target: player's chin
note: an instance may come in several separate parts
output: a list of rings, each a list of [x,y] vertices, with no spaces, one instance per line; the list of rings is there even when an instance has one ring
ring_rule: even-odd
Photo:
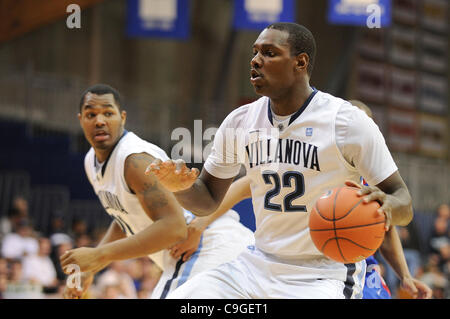
[[[94,141],[93,143],[93,147],[97,149],[101,149],[103,150],[107,149],[111,147],[111,143],[108,141]]]
[[[259,85],[253,84],[254,90],[256,94],[261,95],[265,95],[264,85],[263,87],[263,85]]]

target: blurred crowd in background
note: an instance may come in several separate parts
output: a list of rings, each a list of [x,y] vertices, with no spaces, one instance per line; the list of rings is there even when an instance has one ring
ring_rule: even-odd
[[[75,220],[68,230],[61,217],[55,217],[52,222],[52,229],[47,233],[41,233],[35,229],[28,213],[28,202],[24,197],[18,196],[13,198],[9,214],[0,220],[0,298],[61,298],[67,279],[60,266],[59,258],[66,250],[79,247],[94,247],[104,235],[106,229],[90,229],[84,220]],[[434,299],[450,299],[450,248],[449,231],[450,209],[448,204],[441,204],[431,217],[429,236],[425,243],[416,228],[427,226],[415,220],[406,227],[398,227],[409,269],[413,276],[424,282],[432,288]],[[161,274],[161,269],[148,258],[144,258],[114,262],[96,275],[94,281],[85,298],[106,299],[149,298]],[[403,299],[409,297],[400,287],[399,280],[391,268],[384,261],[377,251],[376,256],[381,262],[382,273],[394,298]]]
[[[79,247],[94,247],[103,236],[106,229],[90,229],[84,220],[75,220],[69,229],[63,223],[63,218],[55,217],[52,222],[52,229],[47,233],[41,233],[35,229],[28,212],[29,207],[26,199],[20,196],[13,198],[9,214],[0,220],[0,298],[47,298],[52,299],[63,298],[63,291],[67,281],[67,276],[63,273],[58,259],[66,250]],[[149,298],[161,274],[161,270],[148,257],[130,260],[114,262],[95,276],[95,281],[84,298],[104,299]]]

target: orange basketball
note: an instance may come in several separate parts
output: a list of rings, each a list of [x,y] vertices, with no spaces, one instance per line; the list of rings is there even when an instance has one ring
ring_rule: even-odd
[[[312,239],[316,247],[326,256],[336,261],[344,263],[352,263],[360,261],[374,254],[384,240],[385,230],[385,218],[384,214],[380,214],[376,211],[380,206],[378,202],[373,201],[368,203],[363,202],[364,196],[357,196],[358,188],[353,187],[343,186],[329,191],[318,199],[310,215],[309,223],[310,233]]]

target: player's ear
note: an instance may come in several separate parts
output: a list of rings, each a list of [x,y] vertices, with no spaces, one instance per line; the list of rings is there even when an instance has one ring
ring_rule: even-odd
[[[77,116],[80,122],[81,122],[81,113],[78,113]]]
[[[127,114],[125,110],[121,111],[121,113],[122,125],[124,126],[126,122],[126,118]]]
[[[301,54],[297,55],[296,64],[296,68],[299,70],[305,70],[305,72],[309,63],[309,56],[305,53],[299,53]]]

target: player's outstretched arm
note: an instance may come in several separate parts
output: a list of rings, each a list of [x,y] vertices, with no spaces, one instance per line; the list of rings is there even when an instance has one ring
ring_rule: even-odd
[[[251,197],[250,181],[248,177],[246,176],[232,183],[222,202],[217,210],[209,216],[197,217],[188,225],[188,238],[172,247],[170,251],[171,255],[177,259],[182,255],[185,262],[197,250],[203,231],[214,221],[220,217],[241,201]]]
[[[126,159],[124,173],[125,179],[131,191],[135,193],[140,203],[147,214],[155,222],[140,232],[129,237],[111,242],[95,248],[87,248],[85,247],[67,251],[61,258],[61,264],[64,268],[71,264],[77,264],[83,272],[88,271],[92,271],[107,262],[136,258],[148,255],[169,247],[181,240],[185,239],[187,235],[187,231],[182,209],[173,194],[160,185],[156,177],[151,174],[147,175],[144,174],[145,168],[154,160],[151,156],[142,152],[141,154],[132,154]]]
[[[386,232],[384,241],[380,247],[380,252],[393,269],[401,281],[401,285],[413,298],[424,299],[429,299],[432,295],[432,290],[424,283],[412,277],[409,271],[399,236],[395,227],[391,227],[389,231]]]
[[[234,178],[226,179],[217,178],[209,174],[204,168],[197,179],[198,169],[188,169],[184,161],[180,160],[174,161],[171,160],[163,162],[156,160],[146,168],[146,174],[153,173],[162,185],[173,193],[180,204],[185,208],[198,216],[210,215],[218,208]]]

